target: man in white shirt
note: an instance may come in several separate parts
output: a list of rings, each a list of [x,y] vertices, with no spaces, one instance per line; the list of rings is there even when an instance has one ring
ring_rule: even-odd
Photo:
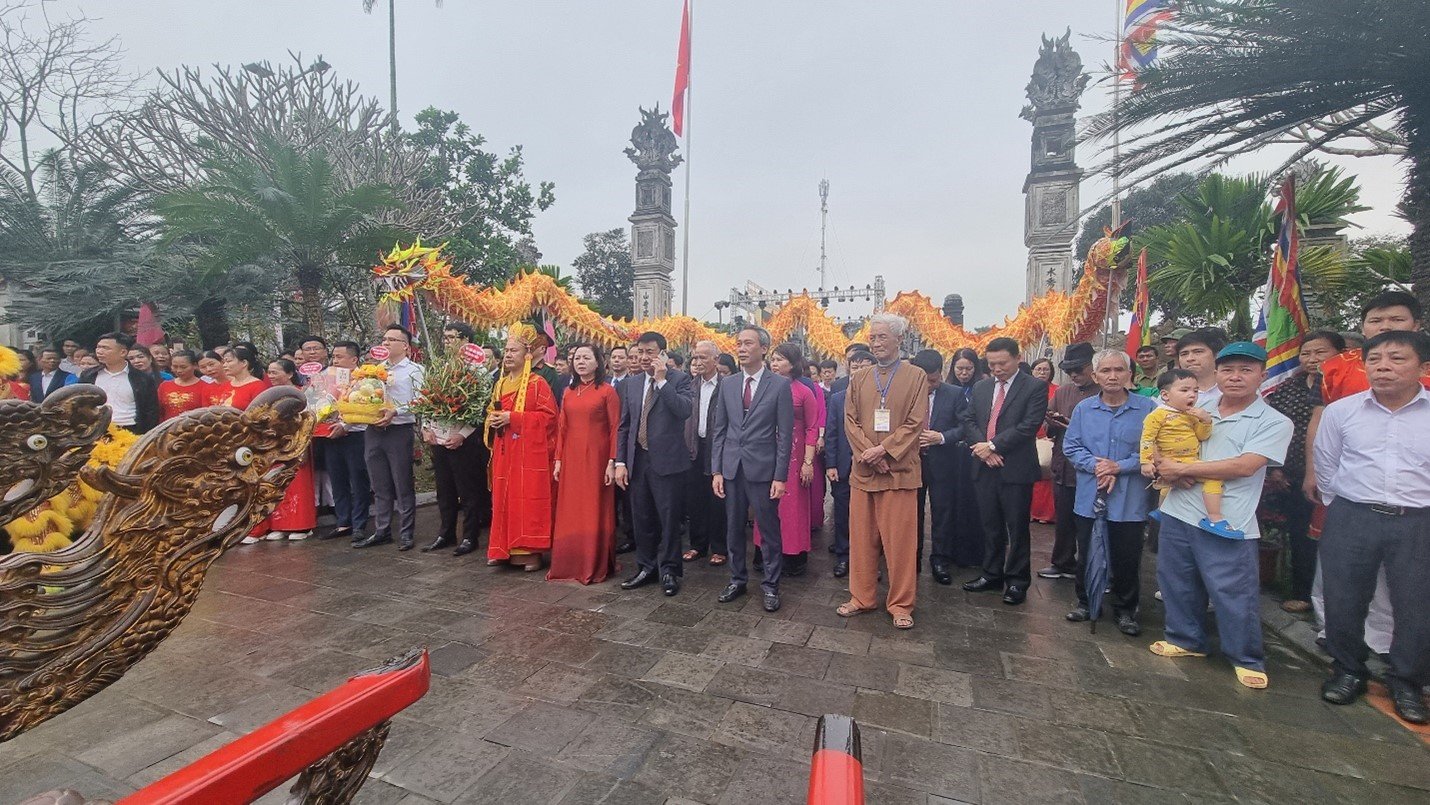
[[[1372,337],[1364,346],[1365,366],[1371,389],[1331,403],[1322,413],[1313,446],[1317,489],[1328,507],[1319,547],[1323,568],[1327,649],[1333,659],[1335,676],[1322,685],[1322,699],[1335,704],[1351,704],[1366,688],[1368,676],[1364,623],[1382,567],[1396,621],[1390,645],[1390,670],[1386,677],[1397,714],[1415,725],[1430,722],[1430,714],[1420,690],[1430,679],[1430,601],[1425,580],[1430,573],[1430,417],[1430,392],[1421,386],[1420,378],[1430,371],[1430,337],[1414,331],[1388,331]]]
[[[1216,356],[1226,345],[1226,341],[1219,331],[1207,329],[1200,329],[1186,334],[1177,341],[1177,357],[1178,367],[1192,372],[1197,378],[1198,391],[1197,406],[1205,408],[1219,400],[1222,393],[1217,381],[1216,364]]]
[[[415,416],[407,409],[425,381],[423,367],[409,359],[412,335],[405,329],[394,324],[384,331],[382,342],[388,351],[387,407],[377,422],[370,426],[365,435],[365,459],[374,496],[373,518],[374,534],[352,545],[356,548],[364,548],[392,542],[395,529],[400,551],[412,550],[415,527],[415,482],[413,464],[414,430]],[[392,522],[395,513],[397,522]]]
[[[718,347],[714,342],[706,340],[697,343],[691,353],[689,362],[697,392],[696,406],[687,425],[687,438],[695,463],[689,472],[686,493],[686,509],[689,515],[689,549],[681,556],[685,562],[695,561],[709,554],[712,566],[726,563],[725,532],[726,526],[724,502],[715,496],[712,485],[711,453],[714,431],[714,409],[716,405],[720,376],[718,372]]]
[[[32,373],[28,379],[32,402],[41,402],[47,397],[67,384],[74,375],[59,368],[60,354],[58,350],[51,348],[44,348],[39,353],[37,360],[39,371]]]
[[[101,365],[80,373],[79,382],[93,384],[105,391],[112,411],[111,423],[140,435],[154,427],[160,421],[156,381],[151,373],[131,371],[127,359],[128,350],[132,343],[128,337],[120,333],[108,333],[99,337],[96,343],[95,356]]]

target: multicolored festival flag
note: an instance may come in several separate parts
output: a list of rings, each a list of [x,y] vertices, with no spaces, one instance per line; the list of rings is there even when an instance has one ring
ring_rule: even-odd
[[[1137,82],[1139,72],[1150,66],[1157,59],[1158,48],[1157,37],[1158,27],[1172,17],[1172,0],[1126,0],[1119,68],[1121,77]]]
[[[1267,350],[1267,378],[1262,385],[1262,394],[1268,393],[1291,378],[1299,364],[1299,352],[1304,335],[1310,329],[1300,281],[1298,260],[1300,236],[1296,212],[1294,175],[1288,175],[1282,186],[1277,212],[1282,216],[1282,223],[1274,251],[1271,268],[1254,339]]]
[[[1139,253],[1137,276],[1131,321],[1128,328],[1125,349],[1134,366],[1137,352],[1142,346],[1153,344],[1150,323],[1150,301],[1147,280],[1147,251],[1145,247]]]
[[[673,131],[676,136],[683,136],[686,96],[689,88],[690,68],[690,3],[686,0],[683,11],[672,105],[672,115]]]

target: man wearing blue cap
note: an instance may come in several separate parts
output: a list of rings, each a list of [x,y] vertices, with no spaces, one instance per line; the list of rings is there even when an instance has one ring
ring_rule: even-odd
[[[1265,375],[1266,352],[1261,346],[1245,341],[1229,344],[1216,354],[1216,378],[1221,397],[1201,404],[1213,416],[1212,436],[1202,444],[1200,460],[1188,464],[1164,458],[1155,465],[1155,474],[1174,485],[1163,504],[1157,575],[1166,612],[1165,640],[1154,642],[1149,649],[1163,657],[1205,657],[1208,650],[1206,611],[1209,597],[1214,607],[1222,650],[1233,665],[1239,682],[1250,689],[1268,687],[1259,614],[1258,529],[1256,511],[1268,466],[1279,466],[1284,459],[1293,435],[1292,421],[1266,404],[1258,392]],[[1197,527],[1208,514],[1195,482],[1200,478],[1224,481],[1223,517],[1245,537],[1232,539]]]

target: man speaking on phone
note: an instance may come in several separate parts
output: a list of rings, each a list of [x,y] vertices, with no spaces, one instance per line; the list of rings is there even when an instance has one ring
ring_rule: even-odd
[[[1059,365],[1070,381],[1059,386],[1050,401],[1046,418],[1046,432],[1053,440],[1051,468],[1055,515],[1055,537],[1050,566],[1038,571],[1038,576],[1047,579],[1074,579],[1076,575],[1076,536],[1074,514],[1077,472],[1063,454],[1063,440],[1073,411],[1080,402],[1097,394],[1100,389],[1094,378],[1092,364],[1094,349],[1090,343],[1076,343],[1068,346]]]

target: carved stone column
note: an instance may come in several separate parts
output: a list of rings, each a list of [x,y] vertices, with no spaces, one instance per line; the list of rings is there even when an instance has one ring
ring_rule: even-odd
[[[1075,163],[1075,114],[1079,107],[1078,100],[1089,79],[1082,71],[1082,60],[1070,47],[1070,30],[1061,37],[1052,40],[1044,36],[1031,79],[1026,89],[1029,104],[1022,109],[1021,116],[1033,124],[1030,171],[1025,181],[1025,244],[1029,250],[1026,275],[1026,298],[1031,299],[1052,290],[1070,291],[1078,279],[1071,247],[1077,231],[1076,218],[1080,209],[1079,186],[1083,172]]]
[[[671,214],[672,192],[671,172],[684,158],[674,153],[678,147],[675,136],[666,125],[667,115],[660,112],[658,105],[652,112],[641,108],[642,121],[631,133],[631,148],[625,149],[625,154],[639,169],[636,179],[636,210],[628,219],[632,226],[630,239],[634,272],[633,297],[634,318],[643,319],[670,315],[673,292],[672,276],[675,262],[675,220]]]

